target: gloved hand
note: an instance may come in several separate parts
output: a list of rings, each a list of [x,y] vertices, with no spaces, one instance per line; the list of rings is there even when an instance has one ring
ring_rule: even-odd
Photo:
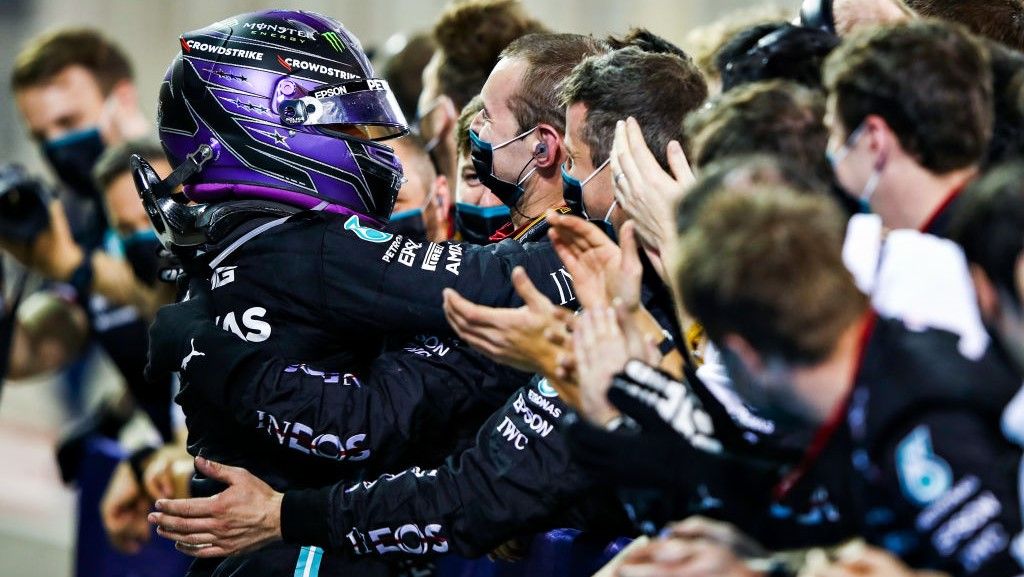
[[[189,300],[159,308],[149,332],[149,343],[148,362],[145,368],[145,377],[152,382],[164,374],[183,371],[193,359],[206,353],[195,349],[195,336],[205,328],[214,327],[213,316],[210,306],[209,285],[206,280],[195,280],[189,284]]]

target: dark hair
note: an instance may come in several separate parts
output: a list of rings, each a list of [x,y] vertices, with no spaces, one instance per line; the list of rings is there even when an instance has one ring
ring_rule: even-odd
[[[407,119],[412,120],[416,115],[419,96],[423,88],[422,72],[434,54],[435,48],[432,37],[425,33],[420,33],[411,37],[402,49],[393,55],[383,64],[381,75],[389,84],[399,105]]]
[[[840,43],[837,37],[822,30],[795,26],[787,23],[757,25],[740,33],[722,48],[716,58],[716,64],[722,79],[723,92],[747,83],[771,79],[788,79],[813,88],[822,88],[821,66],[827,56]]]
[[[689,61],[690,57],[682,48],[644,28],[636,27],[630,29],[625,35],[619,36],[610,35],[606,40],[610,48],[614,50],[630,47],[635,47],[645,52],[651,53],[672,54]]]
[[[730,156],[701,168],[699,176],[676,207],[676,229],[678,234],[684,234],[691,226],[705,203],[715,192],[725,188],[748,188],[752,189],[781,187],[803,192],[827,196],[829,192],[825,182],[819,179],[813,171],[787,157],[765,153],[740,156]]]
[[[15,92],[47,83],[67,68],[77,65],[84,67],[94,76],[103,94],[109,94],[117,83],[124,80],[132,80],[133,74],[131,65],[125,54],[119,47],[96,30],[85,28],[65,28],[34,38],[16,57],[11,79],[11,89]]]
[[[529,16],[518,0],[470,0],[463,2],[452,3],[441,16],[433,30],[433,38],[442,55],[438,73],[439,88],[441,93],[452,99],[456,109],[461,109],[479,92],[497,62],[502,51],[514,40],[526,34],[545,31],[543,24]]]
[[[993,105],[994,109],[993,132],[988,148],[984,164],[990,166],[1021,157],[1024,153],[1024,54],[990,40],[986,42],[990,50],[993,82]]]
[[[707,86],[701,73],[692,60],[669,53],[645,52],[634,46],[589,57],[578,64],[567,77],[561,88],[561,107],[581,102],[587,106],[587,118],[581,136],[590,149],[592,165],[598,166],[609,157],[617,121],[633,116],[641,126],[648,145],[663,168],[668,169],[666,148],[671,139],[686,145],[683,122],[688,113],[700,106],[707,96]]]
[[[989,0],[970,2],[959,0],[904,0],[907,5],[922,16],[938,18],[962,24],[975,33],[993,40],[1016,50],[1024,50],[1024,5],[1018,0]]]
[[[501,59],[521,59],[528,65],[518,90],[510,97],[509,106],[521,130],[545,123],[555,127],[561,134],[565,132],[565,109],[559,97],[559,88],[576,66],[588,57],[606,52],[608,46],[590,36],[566,33],[541,33],[527,35],[512,42],[502,53]]]
[[[988,146],[992,131],[992,80],[988,52],[979,40],[961,27],[931,20],[919,20],[899,25],[874,28],[847,38],[826,60],[824,72],[826,86],[836,100],[836,111],[846,130],[853,131],[869,115],[881,116],[897,136],[902,147],[924,167],[934,173],[943,174],[981,162]]]
[[[730,156],[764,153],[775,153],[811,170],[824,182],[831,178],[831,169],[826,159],[828,132],[824,122],[824,99],[819,93],[794,82],[774,80],[744,85],[711,99],[707,105],[690,114],[686,121],[686,134],[690,144],[689,161],[697,168]]]
[[[973,183],[963,192],[958,202],[951,226],[951,239],[962,246],[967,260],[980,266],[996,286],[1009,292],[1019,305],[1020,301],[1016,290],[1015,273],[1016,264],[1024,249],[1024,163],[1018,161],[995,168]]]
[[[859,292],[849,271],[845,267],[841,255],[845,222],[834,203],[819,195],[808,195],[783,187],[732,187],[728,185],[710,196],[687,232],[679,237],[672,275],[677,295],[689,313],[702,324],[711,340],[720,345],[728,334],[741,335],[760,355],[780,357],[789,363],[810,364],[819,362],[832,352],[841,335],[867,308],[867,298]]]
[[[117,177],[130,171],[130,158],[133,154],[137,154],[149,162],[158,160],[167,161],[165,153],[159,142],[145,139],[127,141],[107,148],[96,162],[92,172],[93,180],[99,190],[104,191]]]

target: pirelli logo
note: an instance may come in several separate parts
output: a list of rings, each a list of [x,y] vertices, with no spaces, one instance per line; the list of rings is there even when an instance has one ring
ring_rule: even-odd
[[[421,268],[423,270],[436,271],[437,266],[444,248],[444,247],[436,243],[431,242],[428,246]]]

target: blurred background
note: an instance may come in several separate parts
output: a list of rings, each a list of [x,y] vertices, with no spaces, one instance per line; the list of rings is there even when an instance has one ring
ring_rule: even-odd
[[[184,31],[199,28],[233,14],[268,8],[304,9],[321,12],[341,20],[367,47],[386,52],[399,48],[404,41],[394,35],[429,30],[447,0],[310,0],[269,3],[251,0],[0,0],[0,75],[3,85],[0,112],[0,160],[21,162],[33,172],[45,172],[41,157],[18,119],[8,86],[13,57],[30,37],[53,28],[71,25],[98,27],[122,45],[134,62],[137,83],[147,115],[154,116],[158,85],[168,63],[179,48],[177,37]],[[60,430],[74,415],[61,397],[60,383],[45,381],[6,386],[0,406],[0,527],[0,577],[41,576],[63,577],[72,574],[76,497],[73,491],[61,484],[53,458],[53,447]],[[759,0],[522,0],[529,12],[554,30],[602,35],[625,32],[630,26],[644,26],[688,49],[687,32],[736,9],[765,9],[776,4]],[[94,382],[109,383],[118,379],[108,366],[100,362]],[[84,396],[86,404],[100,392],[94,390]],[[797,0],[781,3],[796,11]]]

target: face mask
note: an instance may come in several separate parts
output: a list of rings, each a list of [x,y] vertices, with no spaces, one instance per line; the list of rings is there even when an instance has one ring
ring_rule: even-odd
[[[418,117],[416,121],[416,132],[422,136],[422,128],[424,119],[430,115],[433,111],[437,110],[442,102],[441,98],[437,96]],[[424,145],[424,150],[430,155],[438,145],[440,141],[440,135],[433,135]]]
[[[157,283],[161,266],[161,260],[160,253],[162,246],[155,231],[150,229],[135,232],[121,239],[126,259],[130,265],[136,277],[144,283],[151,286]]]
[[[583,202],[583,187],[610,163],[610,159],[607,159],[589,175],[585,179],[581,181],[570,175],[566,169],[565,162],[561,167],[561,171],[563,186],[563,193],[564,201],[572,214],[586,219],[590,219]]]
[[[727,347],[721,347],[719,351],[722,364],[725,368],[734,388],[744,402],[756,410],[758,414],[771,421],[783,431],[795,431],[803,429],[813,424],[810,419],[803,403],[792,390],[790,375],[779,361],[769,361],[762,375],[757,377],[750,372],[737,354]]]
[[[462,237],[463,241],[481,245],[490,244],[490,239],[500,228],[508,223],[510,219],[510,211],[508,207],[503,205],[484,207],[466,203],[456,203],[456,226]]]
[[[75,193],[90,198],[100,198],[92,179],[92,170],[105,148],[98,129],[94,127],[72,132],[43,144],[43,154],[61,181]]]
[[[402,235],[414,239],[425,239],[427,235],[426,227],[422,208],[416,208],[392,214],[385,229],[386,231],[398,235]]]
[[[860,194],[855,196],[863,212],[871,213],[870,201],[876,191],[886,164],[886,158],[883,154],[875,164],[873,170]],[[851,133],[844,144],[834,153],[826,152],[827,158],[834,172],[836,172],[838,166],[849,154],[866,130],[866,125],[862,124]]]
[[[493,155],[495,151],[525,137],[535,131],[537,127],[535,127],[501,144],[493,145],[481,139],[475,130],[469,130],[471,160],[481,183],[500,199],[504,205],[514,209],[524,192],[523,183],[536,172],[536,166],[527,172],[527,167],[535,160],[532,158],[524,166],[515,182],[504,181],[493,174]]]

